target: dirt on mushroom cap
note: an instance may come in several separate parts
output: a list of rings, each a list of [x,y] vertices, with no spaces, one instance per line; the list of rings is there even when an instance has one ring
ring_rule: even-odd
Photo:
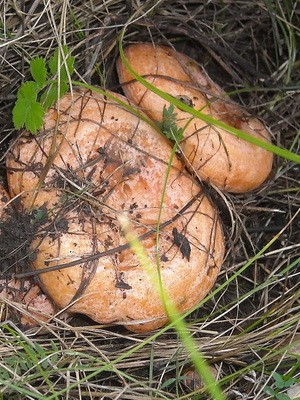
[[[33,245],[36,250],[37,258],[34,264],[37,270],[78,260],[77,265],[40,274],[40,278],[44,289],[60,307],[68,307],[68,311],[84,313],[100,323],[122,323],[134,331],[147,331],[163,325],[167,320],[163,304],[155,286],[125,239],[118,219],[119,215],[126,215],[135,234],[142,239],[142,244],[147,252],[153,272],[157,270],[155,231],[160,210],[161,197],[171,152],[168,141],[147,124],[115,102],[88,91],[80,91],[64,96],[59,102],[59,113],[53,108],[47,114],[43,131],[36,138],[24,133],[10,153],[7,164],[10,171],[8,177],[10,189],[13,194],[23,193],[21,198],[25,208],[45,206],[50,224],[36,239]],[[185,171],[181,162],[175,156],[169,176],[160,221],[159,256],[162,279],[165,290],[181,312],[190,308],[199,302],[211,288],[219,272],[224,253],[224,241],[217,211],[204,194],[202,189]]]
[[[258,119],[253,117],[239,105],[229,100],[227,94],[207,76],[204,70],[191,59],[185,55],[176,51],[169,47],[156,45],[149,43],[137,43],[125,48],[125,56],[132,69],[153,85],[207,115],[247,133],[264,141],[270,141],[270,134],[262,122]],[[178,126],[183,127],[188,123],[184,133],[184,138],[180,144],[182,152],[188,168],[201,179],[212,183],[221,188],[233,192],[246,192],[254,189],[261,185],[268,177],[272,167],[273,157],[271,153],[257,146],[240,139],[218,127],[210,125],[198,118],[193,118],[186,112],[176,108]],[[119,58],[118,65],[119,79],[125,93],[128,98],[143,109],[145,113],[155,120],[161,122],[164,107],[168,107],[169,103],[136,81]]]
[[[0,274],[0,303],[8,303],[5,312],[5,318],[8,318],[20,324],[23,329],[31,328],[37,325],[39,320],[44,322],[53,316],[55,312],[53,305],[33,279],[17,279],[13,277],[14,273],[18,266],[18,257],[22,260],[21,264],[27,263],[28,269],[30,262],[25,248],[23,255],[20,250],[21,243],[18,243],[18,238],[14,239],[13,234],[19,234],[16,229],[7,239],[12,241],[8,248],[4,248],[7,243],[3,243],[3,236],[12,226],[16,221],[13,216],[14,212],[10,203],[8,206],[10,199],[4,187],[0,184],[0,238],[2,247],[1,250]],[[5,224],[8,224],[7,229],[4,229]],[[16,253],[15,258],[10,255]],[[12,272],[8,268],[13,270]]]

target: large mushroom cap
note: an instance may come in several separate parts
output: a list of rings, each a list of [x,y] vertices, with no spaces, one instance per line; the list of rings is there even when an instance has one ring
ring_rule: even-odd
[[[187,310],[198,303],[212,287],[219,272],[224,252],[224,242],[217,211],[204,194],[202,189],[185,171],[177,156],[173,159],[161,208],[161,202],[171,154],[170,143],[145,122],[113,101],[95,93],[81,91],[66,95],[59,101],[59,110],[54,108],[48,111],[45,119],[43,132],[34,137],[26,133],[22,135],[10,153],[7,164],[10,190],[13,194],[22,193],[21,200],[26,208],[36,208],[47,216],[43,231],[36,238],[32,247],[36,249],[35,269],[39,270],[54,266],[54,270],[39,274],[44,289],[59,307],[84,314],[101,323],[121,323],[134,331],[147,331],[161,326],[168,320],[161,297],[150,275],[139,262],[139,258],[130,247],[120,222],[120,216],[125,216],[128,220],[130,232],[138,237],[147,255],[150,268],[157,279],[159,267],[164,289],[180,312]],[[156,255],[156,230],[160,214],[160,230],[158,251]],[[73,261],[73,266],[61,267]]]
[[[270,141],[270,134],[262,122],[251,116],[239,105],[230,101],[225,92],[209,78],[203,69],[194,61],[185,55],[165,46],[156,45],[148,43],[138,43],[125,48],[125,57],[132,68],[154,86],[180,100],[207,115],[247,133],[266,142]],[[233,192],[245,192],[255,189],[266,180],[271,171],[273,158],[272,153],[238,138],[221,128],[209,124],[198,118],[191,118],[189,113],[176,108],[178,126],[183,127],[189,122],[184,132],[184,139],[181,143],[181,148],[188,168],[202,179],[212,183],[221,188]],[[145,113],[156,121],[162,122],[164,107],[168,107],[169,103],[136,81],[119,58],[117,66],[120,81],[127,97],[142,108]]]

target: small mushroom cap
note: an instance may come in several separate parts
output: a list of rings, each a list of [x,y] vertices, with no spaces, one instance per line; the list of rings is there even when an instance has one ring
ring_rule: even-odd
[[[169,47],[145,43],[138,43],[125,48],[125,57],[132,68],[154,86],[180,100],[203,113],[266,142],[270,142],[270,135],[264,124],[258,119],[251,116],[239,105],[231,101],[223,90],[211,80],[202,68],[193,60]],[[193,117],[188,113],[176,108],[177,117],[176,124],[180,127],[185,127],[184,138],[180,144],[184,159],[189,169],[201,179],[212,183],[221,188],[231,192],[246,192],[254,189],[261,185],[268,177],[272,168],[273,154],[257,146],[238,138],[221,128],[209,124],[198,118]],[[148,89],[140,83],[136,81],[119,58],[117,65],[120,82],[123,86],[123,90],[128,99],[140,106],[147,115],[156,121],[162,122],[164,108],[169,106],[168,102]]]
[[[202,300],[213,285],[218,275],[224,254],[224,240],[217,212],[200,187],[185,171],[184,167],[175,155],[172,162],[161,206],[167,172],[170,164],[171,149],[167,140],[145,122],[113,101],[98,94],[86,91],[80,91],[65,95],[59,102],[59,112],[54,108],[47,112],[44,124],[44,131],[34,137],[24,133],[12,150],[7,163],[10,172],[9,179],[11,191],[15,194],[23,192],[21,198],[25,207],[43,207],[49,218],[32,246],[36,251],[35,269],[40,270],[52,266],[54,270],[40,274],[40,279],[45,291],[59,307],[87,315],[97,322],[122,324],[132,331],[140,332],[152,330],[165,324],[168,319],[157,285],[160,273],[164,289],[180,312],[186,311]],[[139,238],[151,274],[141,265],[139,256],[131,248],[121,222],[122,218],[129,222],[129,232]],[[156,228],[159,220],[161,225],[157,252],[156,248]],[[71,262],[76,264],[65,268],[61,266]]]
[[[40,322],[47,322],[55,313],[55,309],[49,298],[43,293],[39,285],[36,284],[33,280],[29,279],[22,280],[20,279],[0,279],[0,301],[6,302],[7,300],[9,305],[7,311],[8,317],[17,321],[24,330],[38,326]]]

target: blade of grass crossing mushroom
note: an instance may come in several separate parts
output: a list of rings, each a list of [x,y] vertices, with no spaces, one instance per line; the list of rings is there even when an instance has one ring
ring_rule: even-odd
[[[159,293],[165,309],[168,316],[173,323],[176,330],[179,335],[182,342],[186,348],[197,371],[202,377],[207,387],[208,392],[212,395],[215,400],[220,400],[225,399],[217,383],[213,377],[204,357],[202,355],[198,350],[195,342],[188,331],[188,329],[184,319],[180,318],[180,315],[176,307],[167,294],[163,286],[160,264],[159,248],[160,228],[164,199],[166,194],[167,184],[171,169],[173,160],[179,145],[177,141],[176,141],[171,153],[164,179],[163,189],[162,190],[157,223],[156,228],[156,262],[157,266],[156,273],[151,269],[151,263],[142,244],[130,228],[129,223],[126,217],[120,221],[130,246],[136,255],[139,261],[147,273],[151,278],[153,283],[156,287],[157,292]]]
[[[298,211],[285,227],[270,240],[262,249],[229,278],[212,292],[197,305],[190,310],[177,317],[176,321],[172,321],[167,325],[152,335],[149,336],[140,343],[104,366],[92,372],[84,378],[81,379],[58,392],[57,395],[63,395],[69,390],[76,387],[80,383],[92,378],[103,371],[109,371],[117,364],[133,354],[140,349],[152,342],[171,328],[175,327],[175,322],[179,323],[191,313],[201,306],[207,301],[213,298],[216,294],[225,289],[228,284],[233,281],[243,272],[265,253],[278,239],[299,213]],[[253,368],[254,365],[258,365],[262,360],[258,360],[255,364],[251,364],[243,369],[243,373]],[[56,397],[53,395],[49,396],[48,400],[55,400]],[[264,360],[267,360],[275,354],[273,352],[273,355],[265,356]],[[194,357],[199,355],[198,349],[196,349],[196,353],[194,353]],[[187,336],[189,341],[194,342],[188,334]],[[242,371],[240,371],[235,374],[238,374]],[[144,251],[142,247],[142,252]]]
[[[218,384],[213,377],[205,359],[199,351],[195,342],[189,332],[186,324],[173,303],[167,294],[162,284],[159,265],[158,264],[156,272],[151,267],[151,263],[145,250],[144,247],[137,237],[131,229],[127,218],[125,217],[120,220],[125,236],[138,259],[138,260],[151,278],[153,284],[160,295],[167,312],[168,316],[170,319],[189,355],[198,372],[201,376],[206,385],[207,390],[212,396],[213,400],[225,400],[225,398],[221,391]]]
[[[119,49],[120,56],[125,66],[132,75],[143,85],[148,89],[175,106],[195,117],[200,119],[210,125],[216,126],[227,131],[233,135],[273,153],[296,163],[300,163],[300,156],[290,151],[271,144],[252,136],[221,121],[215,119],[197,110],[196,110],[170,95],[154,86],[132,69],[125,56],[122,43],[124,37],[125,27],[120,34]]]
[[[78,386],[78,384],[82,383],[91,378],[104,371],[109,371],[116,365],[156,339],[171,328],[175,327],[175,321],[171,321],[170,323],[162,328],[158,331],[144,339],[143,341],[130,349],[112,361],[108,363],[75,382],[70,384],[68,387],[59,391],[54,395],[49,396],[47,400],[55,400],[58,395],[64,395],[69,390]],[[213,298],[216,294],[225,289],[228,284],[233,281],[244,271],[250,266],[266,252],[266,250],[274,244],[290,224],[297,216],[300,212],[297,212],[288,224],[267,243],[262,249],[229,278],[224,283],[219,286],[197,305],[185,313],[179,316],[176,320],[177,323],[184,319],[192,312],[209,300]],[[244,372],[252,369],[254,364],[245,367],[242,371]],[[193,342],[190,336],[187,334],[188,340]],[[259,365],[261,360],[258,360],[255,365]],[[196,349],[197,353],[195,353],[198,357],[198,349]],[[266,356],[263,360],[267,360],[268,356]],[[273,357],[274,353],[269,357]],[[241,373],[240,371],[235,374]]]

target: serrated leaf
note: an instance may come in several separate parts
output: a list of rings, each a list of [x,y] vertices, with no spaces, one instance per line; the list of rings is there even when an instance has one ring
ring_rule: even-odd
[[[55,49],[55,51],[52,57],[50,58],[49,63],[49,68],[52,74],[55,75],[59,73],[60,75],[61,80],[67,80],[68,76],[68,72],[71,76],[74,70],[74,63],[75,59],[74,57],[69,55],[69,51],[68,47],[66,45],[62,46],[63,55],[59,58],[59,52],[60,52],[59,48]],[[63,56],[64,55],[65,57],[65,61]]]
[[[27,101],[35,102],[37,98],[37,96],[39,89],[37,83],[33,81],[27,81],[29,82],[24,82],[20,87],[17,94],[18,98],[25,98],[29,100]]]
[[[34,103],[30,103],[29,109],[27,112],[25,120],[25,128],[29,131],[34,134],[42,127],[45,113],[45,111],[41,104],[37,102],[32,102]]]
[[[32,102],[26,98],[21,97],[17,101],[13,109],[13,122],[16,129],[20,129],[24,127],[32,133],[36,133],[42,126],[45,112],[42,106],[37,102]]]
[[[170,104],[168,108],[164,107],[163,112],[163,118],[164,120],[168,120],[174,122],[175,122],[176,118],[176,113],[174,112],[175,108],[173,104]]]
[[[33,78],[40,88],[43,88],[45,84],[47,75],[47,71],[46,64],[44,59],[40,57],[35,57],[37,58],[32,59],[30,63],[30,71]]]
[[[176,117],[177,115],[174,110],[175,110],[174,105],[170,104],[168,108],[164,107],[163,112],[163,121],[160,126],[162,131],[167,138],[171,140],[181,141],[183,138],[183,132],[184,132],[183,128],[181,128],[177,127],[176,122]]]
[[[26,98],[22,97],[20,97],[16,102],[14,107],[12,111],[13,116],[13,120],[14,126],[16,129],[20,129],[24,127],[26,118],[27,111],[30,105],[30,101]]]
[[[68,86],[65,82],[61,82],[60,87],[60,92],[58,97],[58,86],[56,83],[51,85],[42,95],[40,99],[40,102],[45,110],[49,109],[58,99],[60,97],[64,95],[68,90]]]

